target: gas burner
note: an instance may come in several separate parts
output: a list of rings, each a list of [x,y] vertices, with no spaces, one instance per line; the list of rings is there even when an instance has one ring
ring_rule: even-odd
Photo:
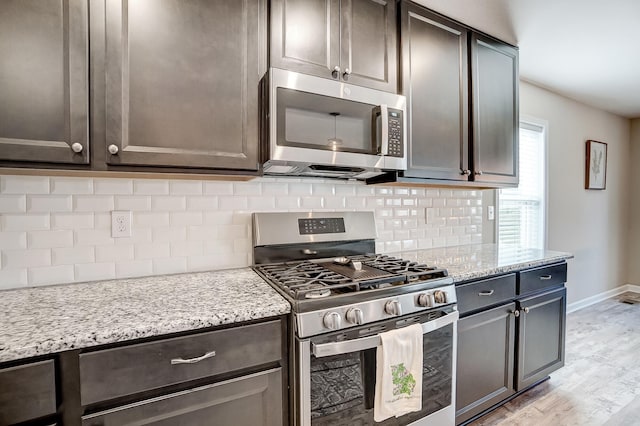
[[[317,284],[312,284],[298,290],[304,291],[304,298],[309,299],[317,299],[327,297],[331,295],[331,290],[323,285]]]

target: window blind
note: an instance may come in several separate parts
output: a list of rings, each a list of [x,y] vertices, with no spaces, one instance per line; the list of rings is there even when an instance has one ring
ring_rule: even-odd
[[[519,186],[515,188],[501,189],[499,193],[498,206],[498,242],[503,245],[515,245],[533,248],[544,248],[545,226],[545,158],[544,127],[521,122],[519,134]]]

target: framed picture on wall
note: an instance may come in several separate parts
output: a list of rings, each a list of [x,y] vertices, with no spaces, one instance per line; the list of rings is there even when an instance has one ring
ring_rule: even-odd
[[[605,143],[592,140],[586,140],[586,161],[585,184],[585,189],[605,190],[606,186],[607,154],[607,144]]]

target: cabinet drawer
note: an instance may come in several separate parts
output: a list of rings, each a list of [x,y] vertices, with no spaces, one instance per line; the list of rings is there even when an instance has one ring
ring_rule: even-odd
[[[164,396],[120,407],[107,411],[83,417],[82,426],[111,426],[152,424],[206,426],[212,425],[229,426],[281,426],[283,422],[282,403],[282,375],[281,368],[270,370],[222,382]]]
[[[495,305],[504,301],[512,300],[516,294],[516,279],[515,273],[461,285],[456,288],[456,292],[459,312],[462,314],[489,306]]]
[[[567,264],[565,263],[555,265],[542,267],[519,272],[518,289],[518,295],[521,295],[555,286],[561,286],[566,282],[567,276]]]
[[[80,356],[81,403],[84,405],[214,375],[281,360],[281,323],[277,320],[272,321],[181,337],[82,354]],[[191,360],[193,363],[176,363],[176,360]]]
[[[55,375],[54,360],[49,360],[0,370],[0,425],[17,423],[57,413],[56,412]]]

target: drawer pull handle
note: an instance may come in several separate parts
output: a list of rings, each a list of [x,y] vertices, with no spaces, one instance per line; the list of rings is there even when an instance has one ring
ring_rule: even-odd
[[[480,296],[490,296],[494,294],[494,290],[492,289],[490,290],[482,291],[477,294]]]
[[[217,353],[214,351],[210,351],[199,357],[192,358],[188,359],[179,358],[171,359],[171,365],[182,364],[192,364],[197,363],[206,359],[214,357]]]
[[[540,280],[550,280],[552,279],[552,275],[542,275],[544,276],[539,276]]]
[[[525,307],[521,310],[526,314],[528,314],[530,312],[530,308],[529,307]]]

